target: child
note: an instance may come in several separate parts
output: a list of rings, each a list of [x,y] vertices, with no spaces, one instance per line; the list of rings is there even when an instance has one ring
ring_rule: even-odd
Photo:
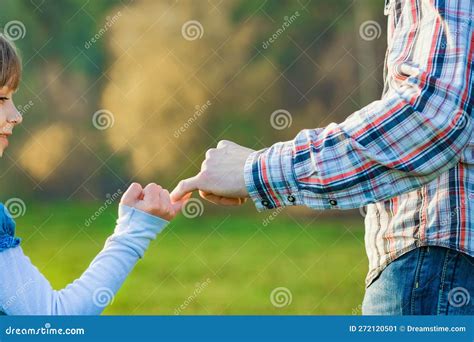
[[[5,207],[0,203],[0,313],[11,315],[89,315],[100,314],[121,285],[136,263],[143,255],[149,244],[156,236],[180,210],[185,201],[172,203],[168,191],[153,183],[148,185],[143,189],[138,183],[133,183],[124,194],[120,202],[118,219],[114,232],[107,240],[104,247],[81,277],[60,291],[54,290],[46,279],[24,254],[20,245],[20,240],[14,236],[15,224]],[[21,73],[21,63],[14,46],[0,35],[0,157],[6,148],[14,127],[22,122],[22,117],[13,104],[12,97],[19,84]]]

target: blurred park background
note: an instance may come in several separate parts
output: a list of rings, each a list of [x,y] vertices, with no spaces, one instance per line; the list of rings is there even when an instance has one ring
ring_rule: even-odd
[[[385,40],[384,0],[196,0],[192,1],[158,0],[3,0],[0,15],[0,31],[18,45],[24,64],[24,78],[14,100],[24,116],[0,165],[1,201],[20,201],[17,232],[29,257],[58,289],[80,275],[112,231],[116,216],[117,196],[133,180],[143,183],[156,182],[171,190],[181,179],[197,174],[206,151],[223,138],[260,150],[278,141],[291,140],[302,128],[315,128],[339,121],[381,96]],[[240,208],[219,208],[196,200],[195,212],[181,216],[157,239],[105,313],[110,314],[360,314],[367,264],[363,243],[363,210],[318,212],[299,207],[257,214],[251,202]]]

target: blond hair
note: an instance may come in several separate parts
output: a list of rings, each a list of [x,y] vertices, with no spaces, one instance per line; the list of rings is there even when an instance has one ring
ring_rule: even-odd
[[[12,90],[16,90],[18,88],[22,72],[21,59],[14,44],[2,35],[0,33],[0,87],[7,87]]]

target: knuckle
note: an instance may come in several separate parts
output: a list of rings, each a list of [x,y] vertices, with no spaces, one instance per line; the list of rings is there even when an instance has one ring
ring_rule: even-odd
[[[228,145],[229,143],[229,141],[227,140],[220,140],[218,143],[217,147],[219,148],[220,147],[224,147]]]
[[[142,187],[140,183],[134,182],[130,185],[129,189],[142,189]]]
[[[205,154],[206,158],[210,158],[211,157],[215,154],[216,150],[215,148],[210,148],[212,149],[207,150],[206,155]]]
[[[157,183],[151,183],[146,186],[153,192],[159,192],[162,188],[161,186],[156,184]]]

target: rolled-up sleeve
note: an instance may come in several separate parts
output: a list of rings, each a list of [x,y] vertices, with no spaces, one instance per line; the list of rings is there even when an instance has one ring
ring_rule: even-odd
[[[453,0],[433,3],[413,0],[404,2],[400,17],[389,40],[386,62],[386,90],[382,98],[355,112],[342,123],[331,123],[327,127],[303,130],[293,140],[279,143],[250,155],[244,169],[245,180],[250,196],[259,210],[291,205],[303,205],[316,209],[350,209],[393,197],[420,187],[457,164],[463,150],[471,139],[472,127],[471,123],[473,87],[472,75],[474,44],[472,20],[472,5],[470,0]]]

